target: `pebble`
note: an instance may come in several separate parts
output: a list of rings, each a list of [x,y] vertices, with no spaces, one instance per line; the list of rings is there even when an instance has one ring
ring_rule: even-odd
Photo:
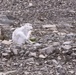
[[[40,54],[39,57],[39,58],[43,58],[43,59],[47,57],[47,55]]]
[[[60,65],[57,66],[57,71],[59,74],[60,75],[64,75],[65,73],[65,69]]]
[[[48,54],[53,53],[54,49],[54,47],[53,46],[50,46],[46,47],[42,49],[38,50],[41,52],[39,53],[44,53]]]
[[[6,50],[7,53],[11,53],[11,50],[9,49]]]
[[[0,29],[0,38],[2,36],[1,33],[1,26]]]
[[[53,46],[59,46],[61,44],[58,42],[53,42]]]
[[[58,32],[58,35],[63,36],[65,36],[67,34],[63,32]]]
[[[69,73],[74,74],[74,72],[75,71],[72,70],[68,71]]]
[[[38,43],[35,43],[34,46],[36,47],[40,47],[42,45]]]
[[[54,31],[57,31],[56,25],[46,24],[48,25],[44,25],[41,27],[45,28],[49,28]]]
[[[63,50],[64,49],[67,49],[68,50],[72,48],[71,45],[62,45]]]
[[[33,4],[31,3],[29,3],[29,7],[33,6]]]
[[[30,52],[29,56],[37,57],[36,54],[36,52]]]
[[[4,57],[8,56],[8,53],[2,53],[2,57],[3,55]]]
[[[13,63],[14,66],[18,66],[20,64],[16,63]]]
[[[4,71],[3,66],[1,63],[0,68],[0,72],[3,72]]]
[[[25,75],[29,75],[29,72],[25,71],[24,73]]]
[[[26,59],[26,62],[34,62],[34,58],[31,57],[31,58]]]
[[[5,58],[2,59],[3,63],[4,62],[8,60]]]
[[[13,52],[16,56],[18,54],[18,50],[16,49],[12,49]]]
[[[58,64],[57,60],[53,59],[52,58],[52,62],[55,64]]]
[[[55,28],[56,28],[56,25],[47,24],[42,26],[44,28],[52,28],[50,27]]]
[[[72,41],[66,41],[62,44],[64,45],[68,45],[72,43]]]
[[[9,41],[7,40],[3,40],[2,43],[8,45],[10,45],[12,43],[9,39]]]
[[[9,25],[12,23],[14,23],[14,20],[9,19],[6,15],[0,15],[0,25],[6,25],[4,26]]]

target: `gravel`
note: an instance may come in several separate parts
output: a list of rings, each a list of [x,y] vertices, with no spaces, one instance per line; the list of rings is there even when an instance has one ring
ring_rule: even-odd
[[[0,75],[76,75],[76,13],[76,1],[74,0],[36,0],[0,0],[0,38]],[[35,43],[31,44],[25,44],[20,47],[15,45],[12,41],[11,38],[12,32],[18,27],[22,26],[23,24],[24,23],[30,23],[32,24],[34,29],[33,30],[31,38],[31,40]]]

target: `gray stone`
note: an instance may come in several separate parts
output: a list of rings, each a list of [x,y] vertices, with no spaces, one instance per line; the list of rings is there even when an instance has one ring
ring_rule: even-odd
[[[7,40],[3,40],[2,43],[5,44],[10,45],[12,43],[9,39],[9,41]]]
[[[59,46],[61,44],[58,42],[53,42],[53,46]]]
[[[4,71],[3,66],[4,65],[0,65],[0,72],[3,72]]]
[[[6,57],[10,54],[7,53],[2,53],[2,56]]]
[[[34,58],[31,57],[31,58],[26,59],[26,62],[34,62]]]
[[[25,75],[29,75],[29,72],[28,71],[24,71],[24,73]]]
[[[15,22],[14,21],[14,20],[7,19],[9,18],[5,15],[0,15],[0,25],[9,25]]]
[[[72,74],[76,73],[73,71],[75,70],[69,70],[68,72]]]
[[[72,41],[66,41],[62,44],[64,45],[68,45],[72,43]]]
[[[64,49],[68,49],[68,50],[72,48],[72,46],[70,45],[62,45],[63,50]]]
[[[39,57],[39,58],[43,58],[43,59],[47,57],[47,55],[40,54]]]
[[[7,53],[11,53],[11,50],[9,49],[6,50]]]
[[[56,66],[58,63],[58,61],[54,59],[52,59],[52,61]]]
[[[36,52],[30,52],[29,54],[30,58],[31,56],[36,57],[37,57],[36,54]]]
[[[60,65],[57,66],[57,71],[60,75],[64,75],[65,73],[65,69]]]
[[[12,51],[16,56],[18,54],[18,50],[16,49],[12,49]]]
[[[54,47],[53,46],[50,46],[46,47],[42,49],[38,50],[41,52],[39,53],[44,53],[48,54],[53,53],[54,49]]]

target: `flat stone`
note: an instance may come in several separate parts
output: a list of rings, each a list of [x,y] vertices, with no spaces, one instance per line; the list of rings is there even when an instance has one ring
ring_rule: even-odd
[[[71,45],[62,45],[62,48],[65,49],[71,49],[72,48]]]
[[[61,44],[58,42],[53,42],[53,46],[57,46]]]
[[[18,53],[18,50],[16,49],[14,49],[12,50],[15,55],[19,54]]]
[[[29,72],[25,71],[24,73],[25,75],[29,75]]]
[[[55,28],[56,28],[56,25],[47,24],[42,26],[44,28],[52,28],[50,27]]]
[[[72,43],[72,41],[66,41],[62,44],[67,45]]]
[[[73,74],[75,73],[74,70],[67,71],[70,73]]]
[[[26,62],[34,62],[34,58],[31,57],[31,58],[26,59]]]
[[[0,65],[0,72],[3,72],[4,70],[2,65]]]
[[[36,47],[40,47],[42,45],[38,43],[35,43],[34,46]]]
[[[8,53],[2,53],[2,56],[8,56]]]
[[[37,57],[36,56],[36,52],[30,52],[29,56]]]
[[[29,6],[29,7],[33,6],[33,5],[30,1]]]
[[[54,49],[54,47],[53,46],[50,46],[46,47],[42,49],[38,50],[41,52],[39,53],[44,53],[48,54],[53,53]]]
[[[46,55],[41,54],[40,53],[39,58],[43,58],[43,59],[47,57]]]
[[[9,39],[9,41],[7,40],[3,40],[2,43],[5,44],[10,45],[12,43]]]
[[[54,31],[57,31],[56,25],[52,24],[54,25],[48,24],[41,26],[44,28],[48,28],[49,30],[49,28]]]
[[[55,64],[58,64],[57,60],[53,59],[52,58],[52,62]]]

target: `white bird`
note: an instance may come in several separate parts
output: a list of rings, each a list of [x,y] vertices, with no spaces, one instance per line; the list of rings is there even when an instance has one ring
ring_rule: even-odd
[[[27,43],[31,43],[30,39],[29,41],[31,33],[33,29],[32,24],[28,23],[25,23],[25,25],[19,28],[15,29],[13,33],[12,34],[12,38],[13,42],[21,46],[22,45],[26,42]]]

